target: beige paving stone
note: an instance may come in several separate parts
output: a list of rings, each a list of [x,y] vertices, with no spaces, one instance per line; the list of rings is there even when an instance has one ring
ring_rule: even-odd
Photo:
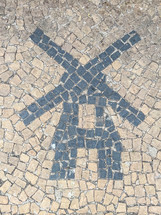
[[[161,208],[160,206],[150,206],[149,209],[149,213],[151,213],[160,214]]]
[[[98,212],[102,212],[106,211],[106,210],[105,206],[104,206],[100,204],[97,205],[97,210]]]
[[[33,185],[35,185],[38,179],[39,178],[35,175],[29,172],[26,172],[25,177],[29,182],[30,183]]]
[[[40,190],[36,191],[36,192],[33,196],[32,198],[36,201],[39,202],[41,202],[43,198],[44,194],[41,190]]]
[[[45,197],[41,203],[40,207],[46,210],[50,208],[50,204],[51,202],[49,198]]]
[[[103,198],[105,194],[105,191],[101,190],[95,190],[94,193],[94,198],[96,202],[102,202]]]
[[[51,207],[51,211],[56,212],[57,211],[59,207],[59,203],[55,201],[54,200]]]
[[[62,198],[61,201],[61,203],[60,208],[67,209],[69,208],[70,201],[66,198]]]
[[[109,205],[111,202],[114,196],[110,194],[106,193],[105,196],[103,204],[105,205]]]
[[[79,209],[79,203],[78,199],[73,199],[70,205],[70,209]]]
[[[94,191],[92,190],[88,191],[87,191],[86,195],[88,203],[95,201],[94,200]]]
[[[116,211],[118,213],[122,212],[125,213],[126,213],[126,204],[122,203],[119,203],[117,208]]]
[[[0,195],[0,204],[4,204],[4,205],[8,204],[8,198],[9,197]]]
[[[1,211],[3,213],[10,213],[11,211],[11,205],[0,205]]]
[[[21,191],[21,187],[17,186],[19,185],[13,184],[9,190],[8,193],[14,196],[17,196]]]
[[[139,185],[135,187],[135,194],[137,197],[141,197],[145,196],[145,190],[143,186],[144,185]]]

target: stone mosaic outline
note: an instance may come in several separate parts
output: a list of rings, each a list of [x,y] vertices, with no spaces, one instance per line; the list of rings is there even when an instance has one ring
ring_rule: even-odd
[[[52,168],[50,179],[74,179],[75,173],[77,150],[79,148],[98,149],[98,156],[99,162],[98,166],[99,178],[106,178],[116,180],[122,180],[123,177],[121,171],[121,154],[122,148],[119,135],[110,116],[104,114],[104,108],[107,103],[110,105],[115,112],[135,126],[137,126],[145,119],[145,115],[141,112],[132,107],[129,103],[116,92],[105,84],[106,75],[101,72],[121,56],[120,55],[141,40],[140,36],[134,31],[131,32],[115,42],[111,45],[103,52],[83,66],[67,52],[66,52],[46,35],[38,27],[30,37],[35,44],[36,44],[48,54],[52,58],[66,70],[61,79],[60,85],[21,111],[20,116],[26,126],[45,113],[62,102],[63,102],[63,113],[58,124],[53,138],[51,147],[55,149],[55,161]],[[96,128],[91,130],[78,128],[78,104],[94,104],[96,107]],[[86,95],[82,94],[86,89],[87,91]],[[72,98],[72,103],[69,103],[69,98]]]

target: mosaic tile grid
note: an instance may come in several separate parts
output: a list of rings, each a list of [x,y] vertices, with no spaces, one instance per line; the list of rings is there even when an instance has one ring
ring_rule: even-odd
[[[0,214],[9,215],[32,215],[94,214],[99,215],[160,215],[161,207],[161,117],[160,88],[161,84],[160,25],[161,8],[159,0],[147,1],[127,1],[113,0],[109,1],[93,0],[82,1],[66,0],[52,1],[43,0],[35,1],[1,0],[0,5],[0,115]],[[123,47],[128,50],[123,51]]]

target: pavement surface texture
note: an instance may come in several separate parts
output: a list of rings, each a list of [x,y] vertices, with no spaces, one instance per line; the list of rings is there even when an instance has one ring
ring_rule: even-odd
[[[9,215],[91,215],[161,215],[161,2],[156,0],[39,0],[0,0],[0,7],[0,214]]]

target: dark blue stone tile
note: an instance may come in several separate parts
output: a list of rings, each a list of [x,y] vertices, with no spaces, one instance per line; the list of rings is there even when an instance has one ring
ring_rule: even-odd
[[[43,34],[42,43],[47,44],[48,44],[48,43],[50,39],[48,36],[44,35]]]
[[[60,179],[65,179],[65,177],[66,171],[62,169],[61,168],[60,175]]]
[[[65,121],[59,121],[58,127],[57,128],[61,130],[65,130],[66,126],[67,125],[63,122]]]
[[[79,64],[77,59],[73,59],[71,63],[75,68],[79,65],[77,64]]]
[[[57,150],[64,151],[66,150],[66,146],[65,143],[59,143],[57,147],[59,149]]]
[[[140,41],[141,39],[139,35],[137,34],[135,35],[131,38],[130,39],[131,44],[133,45]]]
[[[90,86],[88,89],[88,95],[89,95],[93,94],[96,90],[93,86]]]
[[[77,135],[76,134],[76,127],[74,126],[69,126],[68,128],[68,132],[69,136]]]
[[[50,45],[54,47],[58,50],[59,48],[59,46],[54,42],[50,40],[49,43]]]
[[[56,62],[60,64],[63,60],[61,56],[60,55],[56,55],[54,59],[55,59]]]
[[[98,153],[98,158],[101,159],[105,159],[106,158],[105,151],[106,150],[99,150]]]
[[[73,73],[70,77],[75,84],[79,82],[80,79],[77,74]]]
[[[73,89],[74,93],[78,95],[79,96],[81,94],[82,90],[83,89],[81,89],[77,86],[76,85]]]
[[[67,122],[69,118],[68,115],[63,113],[62,116],[61,114],[60,122],[63,121],[61,122],[66,123]]]
[[[123,174],[119,172],[115,172],[114,175],[114,180],[122,180],[123,178]]]
[[[122,108],[124,107],[118,106],[116,110],[117,113],[118,111],[118,113],[124,109]]]
[[[98,57],[95,57],[94,59],[90,61],[92,65],[95,65],[97,63],[98,59]]]
[[[128,107],[128,108],[132,113],[137,114],[138,112],[136,109],[131,106]]]
[[[120,102],[119,101],[119,105],[124,108],[125,108],[129,107],[130,103],[129,105],[129,101],[128,103],[125,99],[122,98]]]
[[[62,85],[57,86],[52,92],[52,93],[56,96],[63,92],[64,91],[64,87],[63,89]]]
[[[106,85],[105,91],[103,93],[104,96],[108,98],[113,94],[113,90],[107,86]]]
[[[43,35],[43,31],[39,28],[36,28],[36,29],[33,34],[34,34],[40,37]]]
[[[46,103],[47,105],[47,101],[44,96],[40,98],[37,100],[37,101],[40,106],[44,106]]]
[[[110,134],[110,135],[113,140],[116,141],[120,140],[120,137],[117,131],[114,132]]]
[[[117,48],[118,49],[120,49],[124,44],[121,40],[117,40],[117,41],[113,43],[113,46]]]
[[[105,179],[107,175],[107,171],[103,169],[100,169],[99,172],[100,178]]]
[[[102,139],[107,139],[108,135],[109,137],[109,132],[108,131],[104,131],[102,137]]]
[[[54,106],[54,104],[55,103],[51,102],[49,103],[42,108],[46,111],[47,111],[51,110]]]
[[[98,149],[104,148],[104,140],[98,140],[96,147]]]
[[[131,114],[125,118],[127,119],[127,120],[132,123],[135,119],[137,119],[135,115]]]
[[[72,125],[78,125],[78,117],[74,117],[72,120]]]
[[[86,72],[85,68],[83,66],[79,66],[78,70],[77,68],[77,73],[81,76]]]
[[[36,104],[34,103],[32,103],[32,104],[28,106],[28,110],[32,112],[34,112],[38,110],[38,108]]]
[[[133,30],[128,34],[135,34],[136,32],[137,31]]]
[[[39,47],[45,51],[47,51],[49,48],[49,46],[45,44],[41,43],[39,43]]]
[[[83,77],[88,83],[92,80],[93,76],[88,72],[86,72],[83,76]]]
[[[145,118],[145,114],[144,116],[143,112],[140,111],[137,116],[142,122]]]
[[[121,161],[121,154],[122,153],[113,151],[112,153],[112,157],[114,161]]]
[[[32,41],[36,44],[38,44],[40,42],[41,38],[38,36],[34,34],[33,33],[30,37]]]
[[[98,72],[95,66],[90,69],[90,70],[92,74],[92,75],[96,75]]]
[[[102,128],[95,128],[95,136],[102,136]]]
[[[103,159],[99,159],[99,168],[106,168],[105,160]]]
[[[92,64],[90,62],[88,63],[84,66],[87,71],[90,67],[91,69]]]
[[[68,167],[68,163],[65,161],[62,162],[63,167],[62,165],[63,169],[64,169]]]
[[[106,90],[107,86],[107,85],[101,82],[97,87],[100,91],[102,91]]]
[[[101,97],[99,99],[99,103],[97,103],[101,106],[106,106],[106,99]]]
[[[120,48],[120,50],[123,51],[121,52],[126,51],[130,48],[131,48],[131,45],[128,43],[127,43]]]
[[[110,157],[111,155],[111,149],[107,149],[106,152],[107,157]]]
[[[98,79],[94,78],[91,83],[93,87],[95,87],[100,83]]]
[[[63,108],[64,112],[69,113],[71,113],[72,109],[72,105],[69,103],[64,102],[63,104]]]
[[[139,119],[135,118],[133,122],[134,126],[138,126],[141,122]]]
[[[114,125],[108,128],[109,133],[110,132],[114,131],[115,130],[115,126]]]
[[[75,148],[77,148],[76,139],[71,139],[73,140],[68,141],[68,147]]]
[[[119,59],[120,54],[121,55],[119,51],[115,52],[115,53],[111,55],[112,60],[115,61],[118,57]]]
[[[104,111],[102,107],[96,107],[96,117],[100,117],[104,115],[103,114]]]
[[[75,173],[70,170],[68,170],[67,179],[74,179],[75,177]]]
[[[70,168],[75,168],[76,166],[76,161],[77,160],[73,159],[69,161],[69,164]]]
[[[53,158],[57,161],[61,159],[63,154],[64,153],[60,151],[56,151],[55,154],[55,158]]]
[[[68,101],[69,97],[69,95],[67,91],[65,91],[62,95],[63,99],[66,101]]]
[[[121,164],[117,162],[113,162],[112,167],[113,170],[120,170],[121,169],[120,165]]]
[[[68,152],[64,152],[63,155],[63,160],[68,161],[69,161],[69,153]]]
[[[108,171],[107,179],[108,177],[108,179],[112,179],[113,176],[111,168],[109,166]]]
[[[105,75],[101,72],[100,71],[96,77],[100,82],[100,79]]]
[[[96,104],[96,97],[94,96],[89,96],[88,99],[88,104]]]
[[[114,52],[115,48],[113,46],[109,46],[106,50],[106,52],[109,56],[110,55]]]
[[[70,92],[71,97],[73,102],[76,102],[78,99],[75,93],[74,92]]]
[[[96,125],[98,127],[102,127],[104,124],[103,120],[101,118],[97,118]]]
[[[57,141],[60,141],[62,139],[63,133],[61,130],[56,130],[54,137]]]
[[[130,37],[129,33],[128,35],[127,33],[122,39],[123,42],[126,42]]]
[[[58,51],[62,56],[65,52],[62,48],[58,46]]]
[[[30,115],[23,121],[26,126],[30,124],[31,122],[35,120],[35,117],[33,113],[32,115]]]
[[[63,68],[65,68],[67,70],[70,66],[70,65],[65,59],[62,64]]]
[[[77,149],[71,149],[71,156],[72,158],[76,158],[77,156]]]
[[[45,99],[47,99],[49,101],[53,100],[55,96],[54,95],[51,90],[50,92],[46,94]]]
[[[50,178],[48,179],[52,180],[56,180],[60,179],[60,175],[59,172],[55,173],[54,175],[50,175]]]
[[[70,74],[74,73],[76,71],[75,67],[71,66],[67,68],[67,70],[69,73]]]
[[[109,139],[105,142],[105,146],[108,147],[112,147],[112,141],[113,140]]]
[[[126,118],[129,114],[130,113],[126,110],[123,110],[119,113],[121,117]]]
[[[82,89],[84,90],[87,86],[87,84],[83,79],[82,81],[78,83],[78,86]]]
[[[64,56],[68,61],[72,61],[73,60],[73,56],[66,52]]]
[[[94,130],[87,130],[87,137],[90,138],[94,137]]]
[[[105,124],[106,127],[109,127],[113,125],[113,123],[110,119],[106,119]]]
[[[36,117],[39,117],[44,114],[44,110],[43,109],[39,109],[35,114]]]
[[[28,117],[29,115],[28,111],[27,110],[23,110],[23,112],[22,110],[20,114],[19,114],[22,119],[24,119]]]
[[[106,163],[107,165],[111,165],[111,158],[109,157],[106,158]]]
[[[84,138],[82,137],[78,137],[78,148],[84,148],[85,147],[84,142]]]
[[[102,72],[100,71],[104,70],[105,67],[104,67],[103,63],[100,63],[95,66],[95,67],[98,72]]]
[[[102,52],[99,56],[100,59],[104,59],[107,55],[107,53],[106,52]]]
[[[111,100],[119,101],[121,97],[118,93],[113,91],[113,92],[110,97]]]
[[[64,87],[69,90],[73,88],[72,87],[74,86],[74,83],[69,79],[68,79],[65,84]]]
[[[92,149],[96,148],[96,145],[97,141],[96,140],[88,139],[86,141],[86,147],[89,149],[93,148]]]
[[[117,103],[115,102],[113,102],[109,101],[108,104],[113,108],[111,109],[116,110]]]
[[[56,49],[54,48],[50,48],[47,52],[47,54],[51,57],[55,57],[55,56],[57,53]]]
[[[104,68],[105,67],[106,67],[112,63],[112,59],[111,61],[110,57],[107,56],[103,61]]]
[[[61,79],[61,80],[64,84],[65,82],[68,77],[68,73],[65,72],[62,76]]]
[[[77,133],[82,136],[84,136],[86,132],[86,130],[81,128],[77,128]]]
[[[59,95],[54,101],[55,104],[59,104],[62,100],[62,99]]]
[[[74,115],[78,115],[78,104],[73,103],[72,106],[74,114]]]
[[[52,167],[52,172],[54,173],[60,171],[60,164],[58,163],[54,163]]]
[[[122,150],[122,146],[121,142],[119,142],[115,144],[116,151],[117,151],[121,152]]]
[[[87,96],[83,95],[79,97],[79,104],[83,104],[87,103],[86,98],[86,97]]]

